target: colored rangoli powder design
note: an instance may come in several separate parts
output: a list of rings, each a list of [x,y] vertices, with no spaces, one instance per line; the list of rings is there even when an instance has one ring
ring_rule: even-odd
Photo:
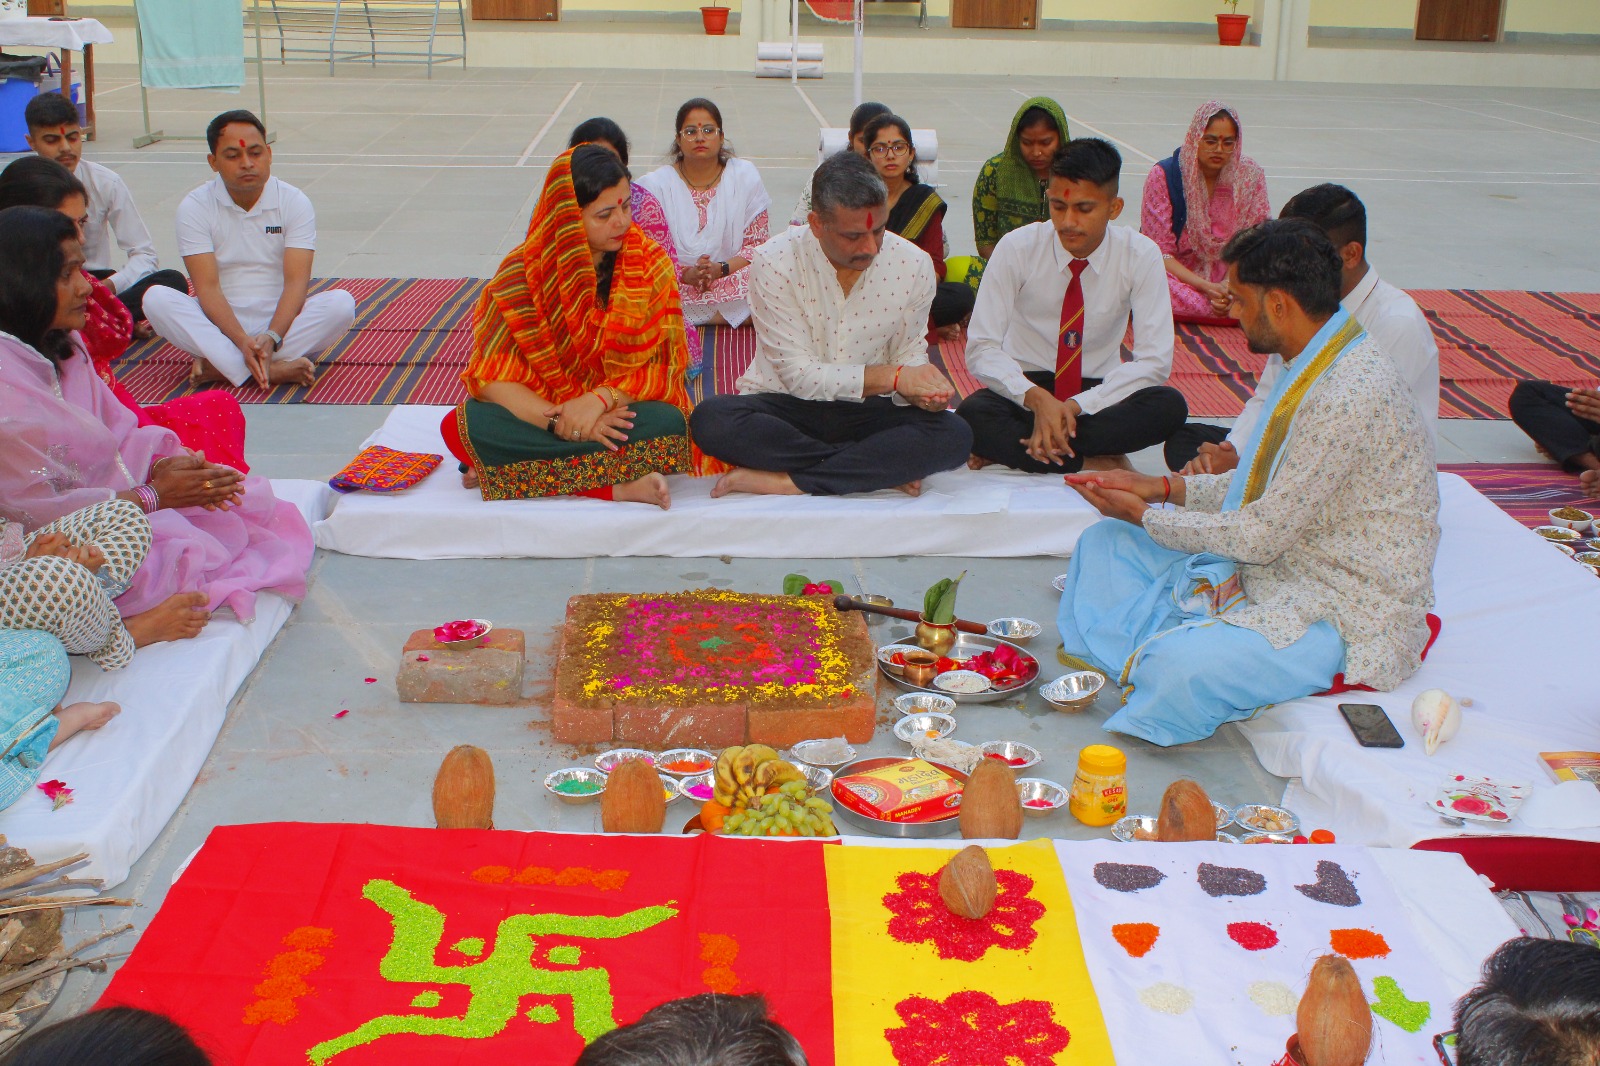
[[[1384,1018],[1409,1033],[1419,1033],[1431,1016],[1431,1004],[1427,1001],[1416,1001],[1408,999],[1394,978],[1387,976],[1380,976],[1374,979],[1374,991],[1378,998],[1371,1006],[1374,1014]]]
[[[1130,957],[1141,958],[1152,949],[1160,934],[1159,926],[1149,923],[1121,923],[1112,926],[1112,935]]]
[[[1218,866],[1202,862],[1197,869],[1197,880],[1201,888],[1212,897],[1257,895],[1265,891],[1267,883],[1264,876],[1250,869]]]
[[[1188,1012],[1194,1005],[1194,995],[1189,989],[1167,982],[1160,982],[1139,991],[1138,995],[1141,1003],[1151,1010],[1170,1015],[1181,1015]]]
[[[1279,935],[1270,925],[1258,922],[1235,922],[1228,924],[1227,931],[1230,938],[1247,950],[1254,951],[1266,950],[1276,946],[1279,942]]]
[[[1349,907],[1360,905],[1361,898],[1353,882],[1346,871],[1334,861],[1322,860],[1316,865],[1317,879],[1312,884],[1295,885],[1296,890],[1310,899],[1336,906]]]
[[[894,1006],[903,1026],[883,1032],[899,1066],[1052,1066],[1071,1041],[1071,1033],[1056,1021],[1050,1003],[1039,1000],[1024,1000],[1002,1004],[985,992],[968,990],[954,993],[942,1001],[914,995]]]
[[[679,916],[672,906],[648,906],[617,916],[546,914],[512,914],[497,925],[492,952],[478,961],[457,965],[439,965],[436,960],[444,938],[446,915],[393,882],[378,879],[367,882],[361,895],[391,916],[394,937],[377,970],[389,982],[466,986],[471,997],[463,1015],[444,1017],[416,1014],[383,1015],[359,1025],[351,1032],[315,1045],[306,1053],[313,1066],[321,1066],[341,1053],[399,1033],[478,1040],[499,1035],[519,1013],[525,996],[565,997],[571,1000],[573,1028],[586,1043],[615,1028],[610,975],[604,968],[548,969],[535,965],[536,952],[565,946],[540,943],[547,938],[616,939],[643,931]],[[554,1024],[560,1017],[550,1004],[536,1004],[523,1015],[534,1024]]]
[[[586,867],[567,867],[559,868],[532,866],[516,871],[504,866],[485,866],[472,871],[469,875],[473,880],[486,884],[553,885],[564,887],[590,885],[602,891],[615,891],[624,888],[631,874],[631,870],[615,869],[596,870]]]
[[[732,966],[738,955],[740,949],[736,939],[728,934],[700,933],[699,938],[701,944],[700,959],[709,964],[702,974],[702,980],[713,992],[731,994],[738,988],[739,980]]]
[[[1282,982],[1263,980],[1251,983],[1248,987],[1249,997],[1264,1014],[1275,1017],[1294,1014],[1298,1006],[1298,999],[1290,988]]]
[[[1093,874],[1096,881],[1104,887],[1119,892],[1130,893],[1154,887],[1166,878],[1166,874],[1154,867],[1146,865],[1099,862],[1094,865]]]
[[[1013,870],[997,869],[995,873],[998,890],[993,908],[983,919],[972,919],[953,913],[941,898],[938,888],[939,873],[906,872],[896,878],[897,891],[886,894],[881,901],[891,914],[886,930],[894,940],[907,944],[930,944],[940,958],[972,962],[981,959],[991,947],[1025,952],[1038,936],[1034,925],[1045,913],[1044,905],[1029,895],[1034,886],[1033,878]]]
[[[298,1016],[297,1000],[311,994],[315,990],[305,978],[320,968],[326,962],[321,950],[332,944],[334,931],[322,927],[304,926],[291,931],[282,941],[285,949],[269,959],[263,970],[263,980],[253,988],[256,999],[246,1007],[243,1016],[243,1024],[254,1025],[270,1022],[285,1026]]]
[[[1330,932],[1330,944],[1334,952],[1349,959],[1383,958],[1389,955],[1391,950],[1384,937],[1375,931],[1364,929],[1335,929]]]

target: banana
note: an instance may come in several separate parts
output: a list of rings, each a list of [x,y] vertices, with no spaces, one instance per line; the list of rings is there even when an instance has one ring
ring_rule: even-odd
[[[732,768],[734,780],[738,783],[742,784],[752,780],[758,761],[751,745],[738,750],[732,761]]]
[[[753,744],[746,746],[745,750],[752,756],[753,762],[758,763],[780,759],[779,753],[769,746],[762,744]]]

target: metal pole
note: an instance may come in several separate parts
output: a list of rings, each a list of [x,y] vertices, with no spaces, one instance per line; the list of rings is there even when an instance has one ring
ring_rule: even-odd
[[[260,116],[263,126],[270,128],[267,112],[267,100],[265,88],[263,51],[261,37],[261,23],[260,0],[253,0],[253,14],[255,25],[255,43],[257,63],[258,83],[258,88],[260,103]]]
[[[791,68],[791,83],[797,85],[798,75],[798,61],[800,6],[801,0],[791,0],[792,11]]]
[[[859,106],[863,99],[864,35],[864,0],[854,0],[854,41],[853,84],[854,106]]]

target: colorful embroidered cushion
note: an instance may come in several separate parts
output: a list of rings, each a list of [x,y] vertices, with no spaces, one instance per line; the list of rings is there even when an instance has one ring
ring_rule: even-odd
[[[342,470],[329,480],[329,485],[338,492],[345,493],[360,490],[383,493],[401,491],[418,483],[434,471],[444,459],[440,454],[402,452],[382,446],[374,445],[366,448]]]

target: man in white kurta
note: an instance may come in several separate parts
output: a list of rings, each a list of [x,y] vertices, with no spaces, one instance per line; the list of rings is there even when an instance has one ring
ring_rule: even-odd
[[[794,227],[758,248],[750,268],[750,300],[757,338],[756,358],[737,383],[738,395],[711,396],[693,410],[690,433],[701,450],[736,467],[712,491],[717,497],[732,492],[833,495],[896,488],[916,495],[923,476],[962,465],[971,450],[971,435],[965,423],[946,410],[954,387],[927,359],[926,322],[936,286],[931,261],[915,244],[887,231],[887,189],[865,158],[842,152],[820,165],[813,179],[813,209],[807,227]]]
[[[1124,688],[1126,703],[1104,726],[1166,746],[1205,738],[1223,723],[1250,716],[1263,707],[1326,690],[1338,680],[1390,690],[1416,670],[1429,640],[1439,505],[1432,444],[1405,382],[1379,346],[1338,303],[1338,256],[1329,240],[1309,222],[1267,221],[1235,237],[1225,251],[1233,308],[1254,352],[1281,352],[1286,368],[1255,431],[1240,450],[1240,466],[1230,473],[1151,477],[1126,471],[1073,475],[1067,481],[1108,518],[1087,530],[1074,551],[1058,620],[1066,651],[1095,663]]]

